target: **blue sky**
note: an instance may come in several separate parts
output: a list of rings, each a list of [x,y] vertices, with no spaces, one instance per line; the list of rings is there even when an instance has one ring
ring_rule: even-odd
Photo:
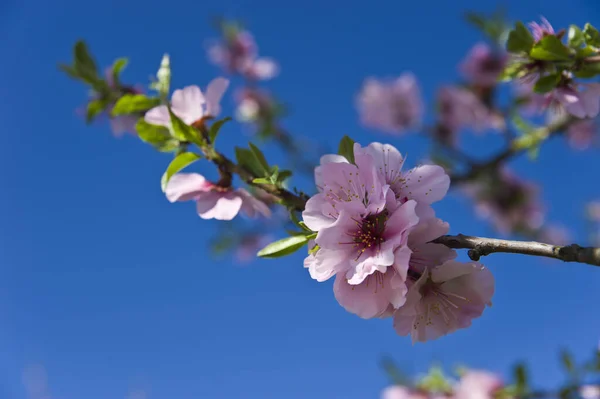
[[[24,369],[40,363],[46,369],[51,399],[91,399],[124,398],[138,390],[148,399],[249,398],[376,398],[388,381],[377,363],[382,355],[390,355],[409,373],[424,372],[432,361],[483,367],[506,374],[517,359],[530,359],[535,383],[554,383],[562,378],[556,359],[558,348],[567,347],[580,357],[589,355],[600,337],[600,323],[595,306],[600,300],[600,272],[588,266],[496,254],[484,260],[496,276],[497,288],[493,306],[468,329],[430,343],[411,346],[410,339],[396,336],[389,320],[364,321],[344,311],[333,298],[331,284],[312,281],[302,266],[302,253],[276,261],[257,261],[243,267],[226,259],[211,260],[206,245],[218,224],[198,219],[191,204],[169,204],[160,192],[159,179],[169,159],[130,137],[114,140],[106,125],[86,127],[74,111],[87,97],[83,87],[58,73],[56,63],[70,60],[71,45],[79,38],[86,39],[102,66],[123,55],[132,61],[124,76],[130,82],[145,82],[155,71],[163,51],[172,54],[173,86],[205,84],[219,73],[204,57],[204,40],[214,36],[209,18],[220,15],[242,18],[255,34],[263,54],[277,58],[283,73],[267,86],[291,105],[292,113],[284,122],[291,132],[322,140],[332,148],[345,133],[363,143],[376,140],[393,143],[415,163],[426,152],[426,140],[416,136],[389,137],[360,127],[352,99],[365,76],[392,76],[408,69],[416,73],[429,101],[437,85],[457,79],[456,65],[480,35],[460,19],[463,10],[491,10],[496,3],[473,0],[412,2],[402,1],[324,1],[282,2],[271,0],[174,1],[111,1],[93,3],[71,0],[9,2],[0,6],[1,139],[0,254],[0,398],[27,398],[21,379]],[[545,146],[537,163],[522,159],[513,164],[523,177],[540,180],[551,220],[571,227],[577,239],[584,239],[583,204],[598,196],[597,171],[600,165],[595,150],[582,153],[565,148],[564,142],[554,141]],[[512,18],[532,20],[544,15],[557,27],[572,23],[599,22],[600,10],[593,0],[513,1],[504,1]],[[468,201],[454,194],[435,207],[440,217],[450,222],[454,233],[493,234],[485,223],[475,220]],[[482,154],[499,143],[500,138],[468,138],[470,148]],[[221,133],[240,143],[247,139],[239,125],[231,124]],[[200,164],[197,171],[211,174],[210,165]],[[226,110],[232,112],[232,97],[225,99]],[[281,160],[269,146],[267,154]]]

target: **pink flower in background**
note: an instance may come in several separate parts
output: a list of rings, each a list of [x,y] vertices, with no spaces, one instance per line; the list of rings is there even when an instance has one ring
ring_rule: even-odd
[[[171,109],[175,115],[181,119],[186,124],[191,125],[205,118],[218,116],[220,112],[220,101],[229,84],[229,80],[222,78],[216,78],[209,83],[204,95],[198,86],[188,86],[183,89],[175,90],[171,98]],[[160,105],[149,110],[145,115],[146,122],[150,124],[163,126],[167,127],[171,127],[170,115],[166,105]]]
[[[171,177],[165,191],[167,198],[170,202],[194,200],[196,203],[198,215],[204,219],[231,220],[241,211],[251,218],[259,214],[269,218],[271,211],[264,203],[252,196],[249,192],[242,188],[234,189],[227,187],[222,187],[210,182],[200,175],[193,173],[178,173]]]
[[[394,315],[394,327],[399,335],[411,335],[413,342],[423,342],[435,339],[461,328],[469,327],[473,318],[481,316],[485,307],[491,305],[491,298],[494,292],[494,279],[490,271],[477,262],[462,263],[451,260],[433,268],[425,270],[409,289],[405,305],[396,311]]]
[[[544,210],[538,198],[538,187],[532,183],[523,181],[507,169],[503,167],[496,176],[488,176],[464,186],[464,193],[475,201],[476,212],[481,218],[490,220],[501,234],[523,231],[536,231],[542,226],[544,219]]]
[[[258,57],[258,49],[253,37],[248,31],[237,31],[226,38],[225,42],[218,43],[211,46],[208,51],[209,59],[215,64],[223,68],[229,73],[238,73],[250,79],[264,80],[273,78],[278,72],[278,66],[271,58]]]
[[[386,388],[382,391],[381,395],[381,399],[428,399],[429,397],[427,394],[413,390],[403,386],[395,385]]]
[[[579,150],[584,150],[590,147],[596,138],[598,128],[596,122],[592,120],[581,120],[573,123],[569,126],[566,132],[568,142],[572,148]]]
[[[600,399],[600,386],[596,385],[584,385],[579,388],[579,393],[583,399]]]
[[[256,254],[260,249],[264,247],[268,244],[273,241],[273,237],[271,235],[263,234],[255,234],[243,236],[241,240],[238,244],[235,251],[235,255],[237,260],[244,263],[249,262],[257,258]]]
[[[491,47],[484,43],[477,43],[470,51],[465,59],[460,66],[461,73],[470,81],[476,85],[484,87],[494,86],[498,81],[498,79],[504,68],[506,61],[506,56],[494,52]]]
[[[246,88],[236,93],[236,101],[238,104],[236,111],[236,118],[242,122],[248,122],[267,121],[273,117],[276,111],[276,103],[269,93],[265,91],[251,88]]]
[[[356,101],[362,123],[366,126],[378,129],[388,133],[400,133],[407,129],[417,127],[422,117],[423,109],[421,96],[417,81],[413,74],[405,73],[394,80],[378,80],[374,78],[366,79]]]
[[[504,384],[500,377],[487,371],[470,370],[464,374],[454,388],[454,398],[459,399],[494,399],[499,390],[503,388]]]
[[[579,118],[592,118],[597,116],[600,112],[600,83],[589,83],[585,84],[580,84],[577,86],[572,85],[560,87],[551,92],[553,100],[561,104],[568,113]]]
[[[536,93],[533,90],[536,79],[518,79],[513,82],[513,89],[518,98],[522,100],[521,110],[527,115],[531,115],[538,114],[546,110],[549,104],[547,96],[542,94]]]
[[[554,35],[555,32],[552,26],[545,17],[541,17],[541,23],[531,22],[528,24],[535,41],[537,42],[547,35]]]
[[[442,125],[451,131],[456,131],[462,128],[470,128],[478,132],[494,127],[495,121],[493,116],[487,108],[474,93],[466,89],[453,86],[445,86],[440,89],[438,93],[438,98],[440,121]]]
[[[565,245],[569,244],[571,234],[568,229],[563,226],[555,225],[546,225],[542,227],[542,228],[538,235],[539,235],[539,240],[546,243],[554,245]]]
[[[589,219],[590,220],[594,222],[600,222],[600,200],[595,200],[597,201],[592,201],[588,203],[586,207],[587,215]]]

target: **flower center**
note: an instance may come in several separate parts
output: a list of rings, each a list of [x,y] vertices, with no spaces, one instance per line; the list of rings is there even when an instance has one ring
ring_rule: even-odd
[[[363,253],[369,249],[373,249],[378,252],[382,243],[386,241],[384,235],[386,223],[388,219],[388,213],[387,210],[378,214],[369,215],[361,220],[354,220],[359,228],[346,234],[352,238],[352,241],[344,244],[352,244],[357,251],[357,261]]]

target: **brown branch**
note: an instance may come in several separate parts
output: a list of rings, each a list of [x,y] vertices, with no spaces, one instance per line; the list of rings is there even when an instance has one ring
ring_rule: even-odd
[[[481,174],[495,169],[504,162],[512,158],[520,155],[526,152],[528,148],[520,143],[519,138],[513,140],[510,146],[493,157],[483,162],[472,164],[471,168],[466,172],[461,174],[450,174],[451,183],[464,183],[474,179]],[[547,126],[540,129],[537,133],[541,141],[554,135],[561,133],[576,119],[571,117],[563,117]]]
[[[475,261],[479,260],[481,256],[485,256],[494,253],[510,253],[545,257],[557,259],[567,262],[577,262],[600,266],[600,248],[586,247],[582,247],[576,244],[564,246],[560,246],[531,241],[517,241],[479,237],[469,236],[460,234],[455,236],[449,235],[442,236],[431,242],[444,245],[453,249],[469,249],[468,256]]]

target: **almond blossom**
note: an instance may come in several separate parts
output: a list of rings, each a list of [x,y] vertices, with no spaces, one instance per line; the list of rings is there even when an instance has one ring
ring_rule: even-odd
[[[500,377],[487,371],[475,370],[468,370],[461,378],[454,388],[454,398],[459,399],[492,399],[496,398],[496,394],[504,387],[504,383]]]
[[[402,386],[398,385],[394,385],[386,388],[382,391],[380,398],[383,399],[427,399],[430,397],[427,393],[414,390],[407,387]]]
[[[491,307],[491,298],[494,292],[494,279],[491,272],[478,262],[471,262],[463,263],[451,260],[432,268],[426,268],[420,276],[415,274],[413,278],[417,278],[409,289],[405,304],[394,313],[394,328],[399,335],[411,335],[413,342],[423,342],[435,339],[461,328],[465,328],[471,325],[471,320],[480,316],[487,305]]]
[[[555,32],[552,26],[545,17],[540,17],[542,23],[532,22],[528,24],[534,39],[536,42],[541,40],[545,36],[550,35],[554,35]]]
[[[249,217],[254,217],[258,214],[268,217],[272,214],[267,205],[253,196],[243,188],[234,189],[230,187],[222,187],[207,180],[201,175],[194,173],[179,173],[172,176],[167,185],[165,192],[167,199],[171,202],[195,200],[198,215],[204,219],[231,220],[241,211]]]
[[[570,124],[566,131],[566,134],[569,145],[573,148],[579,150],[584,150],[590,147],[596,139],[598,127],[594,120],[581,120]]]
[[[464,61],[460,64],[460,69],[463,75],[471,82],[478,86],[485,87],[490,87],[497,84],[499,77],[503,70],[506,62],[506,57],[493,51],[491,47],[484,43],[477,43],[470,51]]]
[[[204,94],[199,87],[194,85],[179,89],[174,91],[171,98],[171,109],[173,113],[185,123],[189,125],[193,125],[197,123],[201,123],[204,119],[218,116],[221,110],[220,101],[225,91],[229,85],[229,80],[222,78],[216,78],[209,83]],[[150,124],[163,126],[167,127],[171,126],[170,114],[166,105],[160,105],[149,110],[145,115],[145,121]]]
[[[597,116],[600,112],[600,83],[589,83],[585,84],[573,85],[573,84],[562,86],[557,88],[550,94],[553,100],[563,106],[568,113],[579,118],[592,118]]]
[[[366,126],[378,129],[388,133],[400,133],[405,130],[419,125],[423,112],[423,106],[420,92],[415,76],[410,73],[405,73],[393,81],[386,81],[370,78],[365,81],[356,101],[362,123]]]
[[[213,44],[208,50],[209,59],[215,64],[220,66],[230,73],[238,73],[250,79],[256,79],[263,80],[270,79],[277,75],[278,71],[278,66],[272,59],[263,57],[258,57],[257,45],[253,37],[248,31],[240,30],[232,30],[227,36],[225,41]]]
[[[438,98],[440,122],[444,127],[451,131],[456,131],[465,128],[470,128],[478,132],[496,126],[497,122],[489,110],[474,93],[466,89],[453,86],[445,86],[440,89],[438,93]]]

